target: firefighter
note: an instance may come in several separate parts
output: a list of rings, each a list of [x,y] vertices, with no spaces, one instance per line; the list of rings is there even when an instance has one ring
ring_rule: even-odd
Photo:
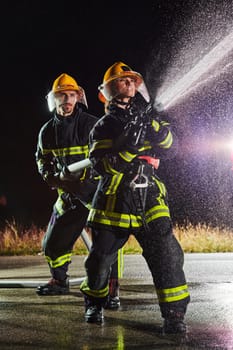
[[[132,70],[129,66],[121,62],[116,62],[106,72],[102,83],[99,88],[99,97],[105,103],[107,112],[95,125],[90,134],[90,152],[89,156],[93,167],[101,176],[100,183],[94,197],[88,219],[88,226],[92,228],[93,245],[85,262],[85,267],[87,275],[79,288],[84,295],[85,307],[85,321],[92,323],[100,323],[104,322],[103,306],[109,292],[108,282],[110,274],[111,266],[117,259],[117,252],[127,241],[130,234],[134,234],[142,249],[142,253],[147,263],[152,275],[157,294],[161,315],[164,320],[162,329],[164,333],[182,334],[186,332],[186,326],[184,318],[190,297],[183,269],[184,255],[180,245],[173,234],[172,223],[169,211],[166,187],[158,176],[159,157],[165,159],[172,152],[173,137],[169,123],[161,118],[154,108],[141,74]]]
[[[54,295],[67,294],[69,291],[68,268],[71,261],[73,245],[80,235],[85,226],[90,207],[90,203],[98,185],[99,178],[92,168],[87,168],[76,174],[72,174],[68,169],[68,165],[87,158],[89,153],[88,144],[89,132],[98,119],[87,112],[87,103],[84,89],[68,74],[63,73],[54,81],[51,92],[46,96],[50,112],[53,112],[53,117],[43,125],[39,133],[36,155],[36,159],[38,170],[42,177],[52,189],[56,189],[58,194],[45,235],[43,239],[42,247],[51,272],[51,279],[45,285],[39,286],[36,291],[38,295]],[[114,273],[114,278],[110,279],[110,286],[112,290],[112,298],[109,299],[105,307],[114,308],[118,308],[120,304],[118,276],[116,274],[118,264],[116,263],[112,269]]]

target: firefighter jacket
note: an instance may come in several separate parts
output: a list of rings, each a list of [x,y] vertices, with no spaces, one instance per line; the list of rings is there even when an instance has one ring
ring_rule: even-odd
[[[39,172],[43,178],[52,187],[57,189],[58,193],[58,199],[55,205],[58,212],[62,213],[65,209],[65,205],[69,207],[76,199],[80,200],[86,205],[90,203],[98,183],[98,176],[96,177],[92,168],[84,169],[82,173],[76,178],[71,176],[70,181],[59,180],[56,176],[63,167],[78,161],[80,161],[88,157],[89,151],[88,143],[90,131],[98,119],[94,116],[88,113],[85,106],[81,104],[77,104],[75,112],[69,117],[63,117],[56,114],[47,122],[43,125],[39,133],[36,154],[36,160]]]
[[[144,114],[142,120],[137,120],[137,110],[130,114],[129,110],[120,108],[112,104],[109,109],[109,113],[103,116],[96,124],[90,134],[90,153],[89,157],[92,162],[93,166],[101,176],[100,184],[92,202],[92,210],[89,212],[88,225],[98,227],[104,225],[109,229],[116,227],[119,229],[140,229],[145,221],[148,223],[162,216],[170,217],[167,201],[167,192],[164,184],[157,175],[156,171],[151,162],[147,162],[147,159],[161,158],[173,153],[171,147],[173,143],[173,136],[168,122],[158,118],[158,113],[152,110],[149,117]]]

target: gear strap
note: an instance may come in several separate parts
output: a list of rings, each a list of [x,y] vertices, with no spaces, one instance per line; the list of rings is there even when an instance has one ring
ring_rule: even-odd
[[[147,175],[144,173],[144,169],[145,165],[144,164],[140,164],[138,168],[138,171],[136,175],[130,183],[130,187],[134,192],[137,188],[137,190],[139,201],[139,206],[137,207],[137,211],[139,215],[141,215],[143,223],[145,230],[148,230],[148,226],[145,219],[145,208],[147,196],[148,183],[149,183]]]
[[[133,191],[137,188],[147,188],[148,186],[148,179],[147,175],[143,172],[145,164],[140,164],[138,168],[138,171],[136,175],[130,183],[130,187]]]

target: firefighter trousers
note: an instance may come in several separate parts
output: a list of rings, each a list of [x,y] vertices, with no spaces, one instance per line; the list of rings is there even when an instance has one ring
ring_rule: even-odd
[[[170,218],[165,217],[161,217],[149,223],[146,229],[135,230],[131,230],[130,233],[134,234],[143,250],[142,254],[145,259],[152,276],[157,295],[162,317],[166,318],[173,310],[185,314],[190,298],[183,269],[184,257],[183,251],[173,233]],[[108,230],[105,225],[104,229],[92,228],[93,241],[93,245],[88,257],[85,262],[87,277],[80,287],[81,291],[88,297],[98,303],[104,303],[104,299],[108,293],[108,281],[111,270],[111,265],[117,260],[117,251],[128,241],[130,231],[110,228]]]
[[[70,208],[61,214],[58,213],[55,206],[49,221],[47,229],[42,242],[42,248],[50,269],[51,275],[54,279],[64,281],[68,276],[68,269],[72,259],[72,253],[73,247],[76,241],[80,236],[84,227],[85,227],[87,218],[89,211],[81,202],[77,202],[76,205]],[[119,275],[117,271],[119,271],[118,264],[118,259],[112,267],[112,274],[110,278],[117,279]]]

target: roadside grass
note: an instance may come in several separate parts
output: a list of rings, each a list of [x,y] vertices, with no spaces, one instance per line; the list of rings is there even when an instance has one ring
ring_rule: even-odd
[[[174,225],[174,233],[185,253],[200,253],[223,252],[233,252],[233,229],[216,227],[212,227],[206,224],[201,224],[194,225],[189,223],[189,224],[181,226],[182,225]],[[0,256],[23,255],[36,255],[41,254],[41,244],[46,228],[40,228],[33,225],[29,228],[25,229],[24,227],[13,220],[14,221],[6,222],[5,228],[0,231]],[[141,253],[141,248],[132,234],[124,247],[124,254],[134,254]],[[76,255],[86,255],[88,251],[82,239],[78,239],[74,246],[73,253]]]

